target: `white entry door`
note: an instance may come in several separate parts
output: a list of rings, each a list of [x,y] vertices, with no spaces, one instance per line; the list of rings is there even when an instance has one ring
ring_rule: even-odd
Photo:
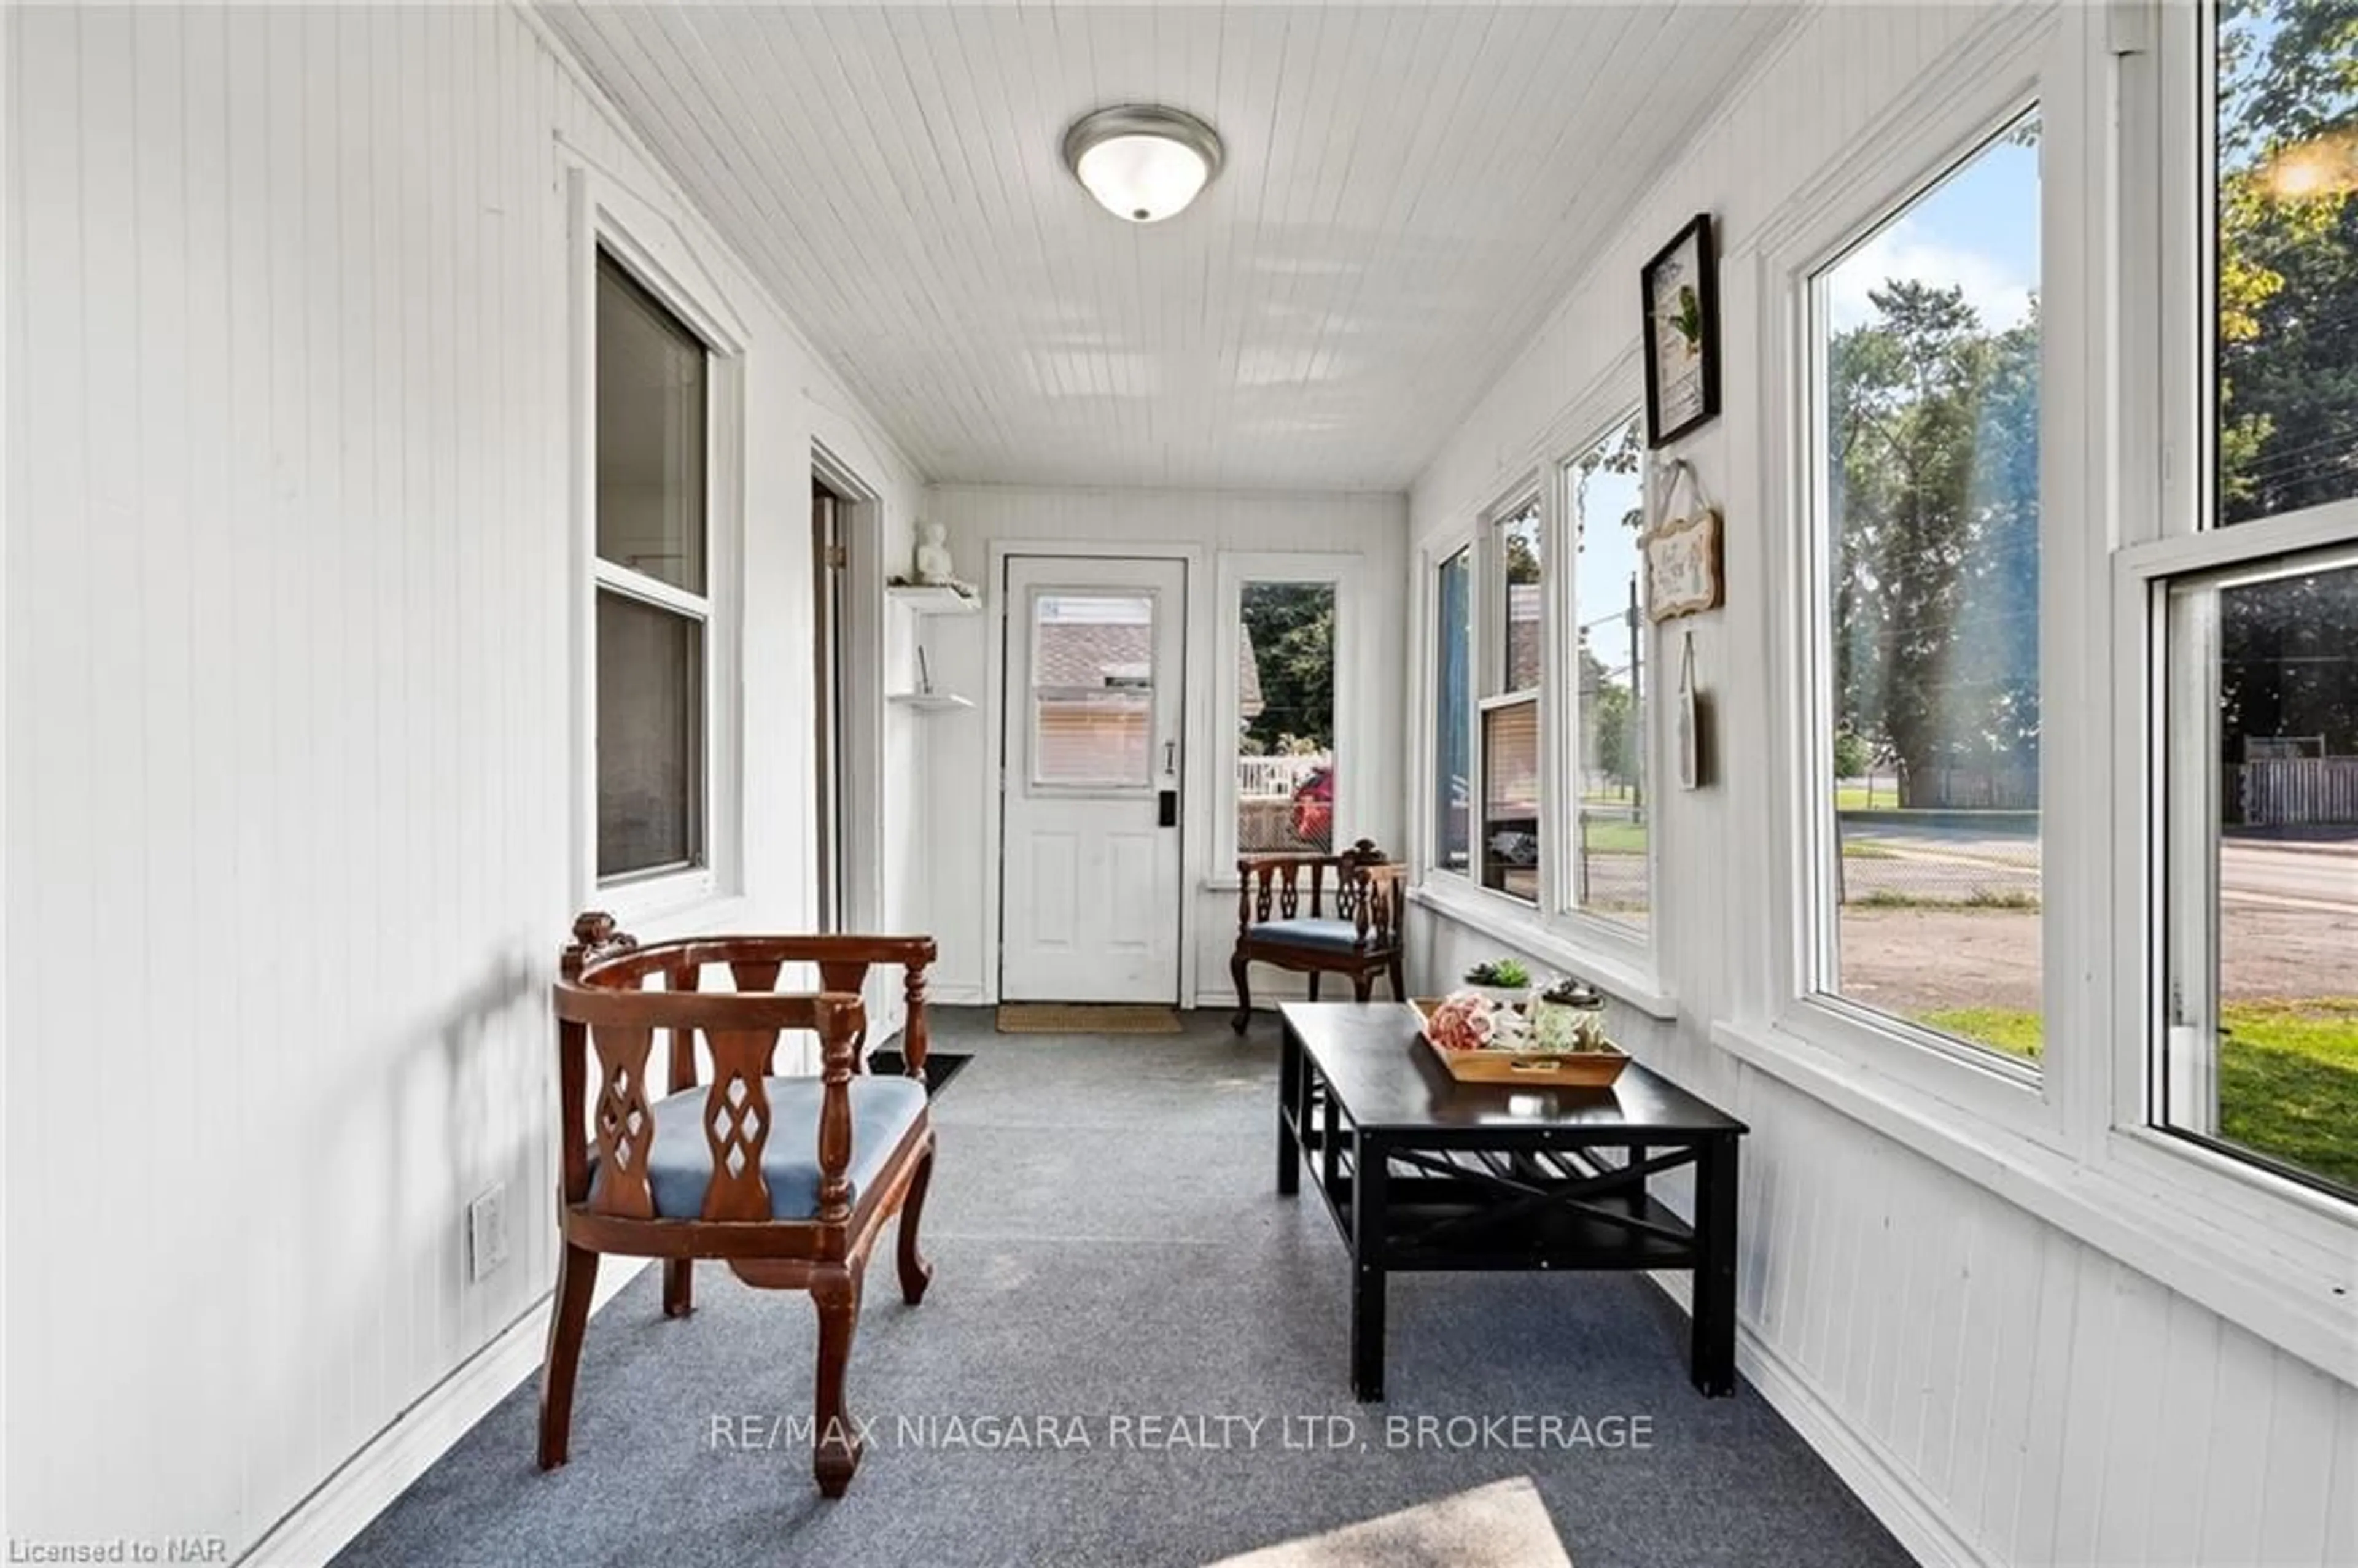
[[[1008,561],[1002,862],[1001,997],[1010,1000],[1176,1003],[1179,987],[1182,843],[1180,797],[1186,581],[1183,561],[1014,557]]]

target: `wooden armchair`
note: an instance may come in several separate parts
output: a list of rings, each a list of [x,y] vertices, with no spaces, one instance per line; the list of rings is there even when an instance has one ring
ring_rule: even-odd
[[[1238,932],[1230,967],[1238,1000],[1231,1028],[1243,1033],[1250,1022],[1249,965],[1256,960],[1309,975],[1310,998],[1316,1000],[1323,972],[1350,974],[1357,1000],[1368,1000],[1378,973],[1388,974],[1395,999],[1404,1000],[1402,968],[1403,868],[1389,861],[1371,841],[1362,838],[1351,849],[1333,856],[1270,855],[1239,858]],[[1308,883],[1305,911],[1302,884]]]
[[[844,1407],[845,1371],[857,1323],[866,1260],[887,1221],[899,1213],[898,1272],[905,1302],[919,1303],[932,1274],[918,1250],[918,1226],[932,1172],[935,1144],[923,1075],[927,1042],[924,974],[936,955],[930,936],[711,936],[640,946],[600,913],[580,915],[554,988],[559,1053],[562,1253],[542,1387],[538,1461],[545,1470],[567,1462],[574,1383],[600,1254],[662,1258],[666,1316],[690,1312],[693,1259],[719,1259],[749,1285],[810,1292],[818,1318],[814,1471],[823,1495],[840,1497],[859,1465],[862,1446]],[[872,963],[901,965],[906,999],[905,1078],[866,1076],[860,1056],[867,1028],[860,989]],[[778,1038],[787,1029],[816,1032],[823,1058],[818,1078],[773,1076]],[[825,990],[815,994],[775,990],[783,966],[815,963]],[[656,1032],[667,1034],[670,1094],[653,1099],[646,1080]],[[714,1068],[711,1085],[699,1087],[696,1042],[701,1033]],[[724,968],[732,989],[703,989],[707,968]]]

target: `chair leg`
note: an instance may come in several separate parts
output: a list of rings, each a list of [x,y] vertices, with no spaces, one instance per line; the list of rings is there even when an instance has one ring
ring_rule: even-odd
[[[857,1326],[862,1284],[861,1270],[835,1267],[814,1277],[810,1289],[818,1319],[814,1473],[823,1497],[839,1498],[848,1487],[860,1460],[862,1445],[845,1409],[844,1390],[847,1368]]]
[[[1246,1033],[1250,1022],[1251,1005],[1249,983],[1249,960],[1241,952],[1232,957],[1230,968],[1238,1001],[1238,1009],[1231,1020],[1232,1031],[1240,1035]]]
[[[1355,1000],[1363,1004],[1370,1000],[1376,977],[1374,970],[1361,969],[1352,972],[1352,980]]]
[[[599,1266],[598,1253],[569,1245],[564,1248],[555,1295],[541,1390],[538,1465],[545,1470],[559,1467],[568,1462],[570,1420],[575,1381]]]
[[[920,1303],[933,1275],[933,1266],[922,1256],[919,1248],[919,1228],[935,1162],[935,1145],[930,1140],[913,1176],[899,1218],[897,1265],[904,1302],[912,1306]]]
[[[1391,957],[1389,964],[1389,977],[1395,1001],[1407,1001],[1403,976],[1403,958],[1396,952]]]
[[[1323,972],[1315,969],[1309,971],[1307,978],[1308,1000],[1314,1002],[1320,1000],[1320,993]]]
[[[693,1263],[690,1259],[666,1260],[664,1266],[663,1308],[665,1317],[679,1317],[687,1315],[693,1311],[692,1295]]]

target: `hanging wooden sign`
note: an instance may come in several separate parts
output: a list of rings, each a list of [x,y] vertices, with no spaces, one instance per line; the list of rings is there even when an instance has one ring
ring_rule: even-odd
[[[1724,602],[1725,592],[1722,570],[1722,514],[1704,498],[1697,474],[1686,459],[1675,459],[1667,465],[1656,520],[1640,539],[1646,566],[1648,614],[1654,622],[1715,609]],[[1682,478],[1690,493],[1689,510],[1677,509],[1677,494]]]
[[[1693,633],[1688,632],[1684,636],[1674,720],[1677,776],[1681,788],[1693,791],[1708,782],[1709,749],[1709,704],[1696,684]]]

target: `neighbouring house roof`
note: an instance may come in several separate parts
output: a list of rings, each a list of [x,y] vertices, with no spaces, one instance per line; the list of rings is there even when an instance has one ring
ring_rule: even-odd
[[[1037,628],[1035,685],[1087,688],[1127,684],[1144,679],[1151,671],[1151,628],[1144,622],[1045,622]],[[1263,711],[1264,699],[1249,629],[1240,639],[1238,656],[1238,713],[1249,719]]]

